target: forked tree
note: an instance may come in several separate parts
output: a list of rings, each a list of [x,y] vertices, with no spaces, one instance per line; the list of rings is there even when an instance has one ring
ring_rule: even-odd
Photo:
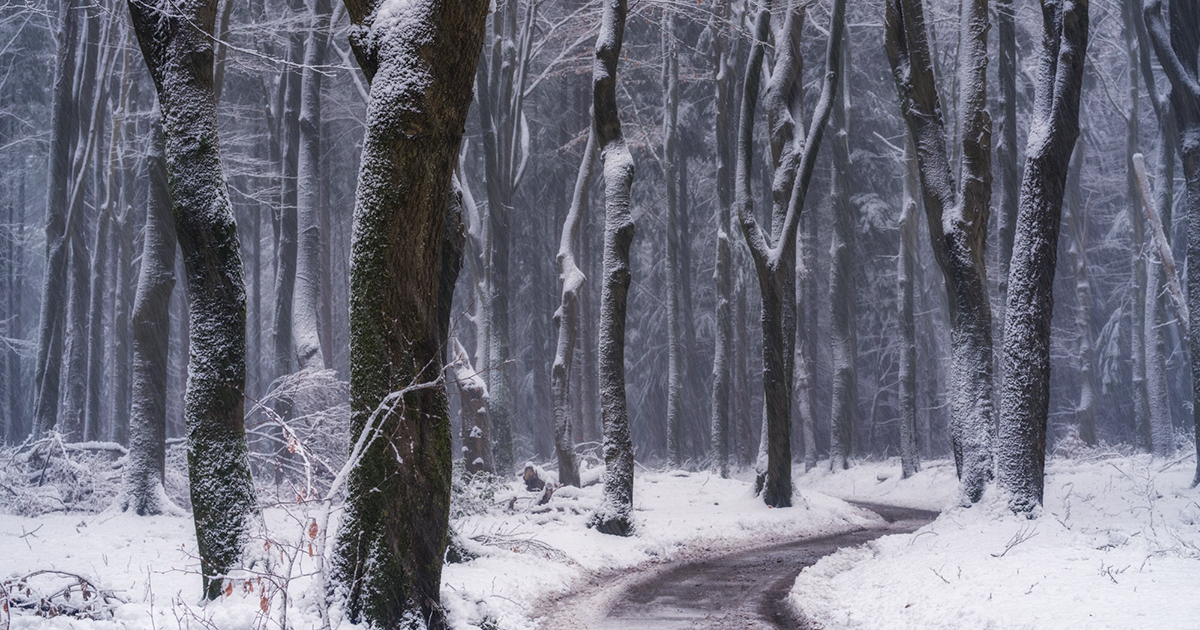
[[[901,111],[916,150],[924,205],[933,252],[944,278],[949,299],[952,358],[951,442],[965,501],[978,502],[992,474],[991,446],[994,432],[992,319],[985,266],[985,244],[991,194],[991,123],[987,108],[986,84],[988,13],[988,0],[964,0],[961,13],[957,114],[960,143],[959,179],[953,176],[937,82],[934,72],[922,0],[887,0],[885,12],[886,50],[897,87]]]
[[[1038,61],[1037,80],[1010,271],[1005,322],[1003,365],[1005,377],[1002,394],[997,452],[997,485],[1011,493],[1010,506],[1014,511],[1029,512],[1042,503],[1047,421],[1050,393],[1050,343],[1054,274],[1068,166],[1079,131],[1079,105],[1089,26],[1089,0],[1042,0],[1043,39]]]
[[[786,507],[792,505],[791,460],[791,411],[793,346],[795,337],[794,300],[796,265],[796,233],[824,131],[832,111],[842,68],[841,59],[846,0],[835,0],[831,11],[822,88],[808,130],[790,141],[795,145],[795,172],[786,203],[773,203],[770,226],[762,228],[754,217],[751,199],[750,176],[754,120],[765,48],[770,25],[770,6],[767,2],[759,11],[755,25],[754,42],[748,59],[738,137],[734,203],[740,227],[751,254],[762,299],[763,381],[765,400],[765,439],[766,461],[760,486],[764,502],[773,507]]]

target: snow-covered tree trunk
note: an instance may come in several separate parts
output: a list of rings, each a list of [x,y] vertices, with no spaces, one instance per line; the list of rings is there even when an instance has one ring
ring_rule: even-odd
[[[666,204],[667,296],[668,376],[667,401],[667,444],[668,464],[669,468],[678,468],[682,465],[683,365],[679,295],[679,248],[678,227],[679,223],[677,125],[679,98],[678,73],[678,54],[673,12],[665,7],[662,18],[664,111],[663,116],[663,162]]]
[[[833,368],[833,387],[831,417],[830,465],[832,470],[847,469],[856,438],[857,376],[855,365],[857,350],[854,303],[856,295],[853,271],[855,256],[855,232],[857,220],[850,196],[851,165],[848,138],[847,112],[849,108],[845,72],[843,68],[841,86],[834,104],[831,122],[834,133],[832,140],[832,186],[831,195],[833,228],[830,249],[831,260],[829,294],[831,313],[830,345]]]
[[[625,536],[632,533],[634,455],[626,401],[624,354],[627,296],[630,283],[629,253],[634,234],[634,225],[630,210],[634,165],[622,132],[616,97],[617,68],[621,52],[627,12],[627,0],[602,0],[602,14],[593,63],[593,128],[602,166],[605,200],[605,223],[601,305],[599,328],[599,369],[602,420],[604,431],[603,452],[606,465],[603,502],[588,523],[602,533]]]
[[[997,206],[998,214],[998,281],[1000,304],[1000,325],[1003,326],[1004,308],[1008,287],[1008,280],[1019,201],[1020,171],[1018,156],[1017,109],[1017,90],[1018,56],[1015,21],[1016,9],[1013,0],[995,0],[995,9],[998,40],[998,96],[997,103],[999,111],[997,142],[995,148],[995,183],[998,196]]]
[[[322,342],[321,328],[322,274],[321,249],[321,172],[319,168],[321,153],[321,97],[322,71],[316,67],[324,63],[329,34],[331,0],[313,0],[311,8],[312,20],[304,48],[304,66],[301,71],[297,179],[298,194],[297,205],[298,244],[293,311],[294,350],[298,370],[332,368],[332,358]]]
[[[985,269],[985,247],[991,190],[990,119],[987,112],[986,80],[988,15],[987,0],[966,0],[961,8],[959,88],[957,108],[960,148],[959,183],[955,181],[947,149],[945,125],[935,79],[923,7],[920,0],[886,0],[886,49],[898,90],[903,115],[916,147],[922,187],[922,196],[934,254],[946,282],[951,322],[952,380],[951,440],[965,501],[977,502],[992,474],[992,436],[994,431],[992,318]]]
[[[243,418],[243,391],[245,383],[245,290],[236,229],[220,157],[215,100],[213,94],[212,38],[217,0],[131,0],[128,5],[144,58],[157,89],[163,122],[166,164],[178,238],[185,265],[189,301],[191,355],[184,413],[187,431],[190,490],[201,566],[204,598],[214,599],[221,593],[222,577],[240,560],[255,507],[255,492],[251,482]]]
[[[1075,296],[1077,306],[1075,318],[1079,336],[1079,364],[1080,390],[1075,412],[1080,439],[1090,446],[1097,445],[1096,420],[1097,397],[1100,393],[1097,381],[1093,341],[1095,334],[1091,321],[1093,301],[1087,254],[1087,219],[1081,182],[1081,174],[1084,163],[1085,143],[1082,137],[1077,141],[1070,165],[1066,183],[1067,224],[1070,237],[1069,251],[1072,256]]]
[[[731,395],[732,313],[730,305],[732,290],[731,252],[728,233],[732,201],[732,174],[730,154],[731,122],[733,117],[731,63],[728,47],[728,22],[730,18],[729,0],[721,0],[717,6],[717,13],[711,28],[711,38],[716,69],[714,78],[716,119],[715,124],[716,145],[717,235],[714,275],[716,305],[715,314],[715,338],[710,429],[711,449],[717,471],[723,478],[728,476],[730,450],[729,445]]]
[[[1050,340],[1053,299],[1052,291],[1065,182],[1072,150],[1079,132],[1079,104],[1088,35],[1088,0],[1043,1],[1043,48],[1039,55],[1036,93],[1013,251],[1006,310],[1003,363],[1005,377],[1002,394],[997,453],[997,485],[1011,493],[1010,506],[1014,511],[1029,512],[1042,503],[1047,419],[1050,390]]]
[[[171,214],[171,194],[168,187],[161,122],[156,120],[147,167],[150,183],[140,270],[133,313],[132,410],[130,417],[129,454],[124,479],[124,509],[143,515],[160,514],[171,509],[163,489],[167,406],[167,385],[170,330],[170,299],[175,283],[175,260],[177,245],[174,220]]]
[[[571,420],[571,403],[570,380],[579,330],[582,291],[586,278],[578,265],[575,253],[583,214],[586,209],[596,150],[596,134],[589,130],[588,139],[573,191],[570,208],[564,221],[557,258],[561,287],[560,307],[555,314],[558,330],[556,350],[552,371],[552,389],[556,454],[559,467],[559,481],[566,485],[579,486],[580,482],[574,447],[573,427]]]
[[[764,230],[754,217],[750,199],[750,169],[754,115],[764,50],[770,22],[770,6],[761,10],[756,20],[754,44],[748,61],[739,126],[735,205],[742,232],[751,254],[762,300],[763,380],[767,461],[762,486],[763,501],[774,508],[792,505],[791,462],[791,412],[793,344],[795,335],[794,300],[796,261],[795,245],[799,218],[811,180],[825,126],[833,109],[842,70],[841,58],[845,16],[845,0],[835,0],[831,12],[822,89],[808,130],[794,141],[801,146],[795,179],[785,207],[776,204],[771,217],[771,226]],[[794,13],[795,2],[789,5],[789,15]]]
[[[917,437],[917,347],[914,298],[914,289],[916,269],[917,225],[919,221],[917,194],[919,183],[915,151],[910,137],[905,141],[905,151],[902,159],[905,172],[902,196],[903,207],[899,223],[900,246],[898,259],[899,325],[901,336],[899,367],[900,445],[902,478],[908,478],[921,469]]]
[[[495,470],[491,442],[487,403],[488,397],[486,382],[472,364],[468,354],[457,338],[451,338],[452,353],[451,374],[461,395],[461,429],[462,451],[466,471],[470,473],[486,472],[494,474]]]
[[[133,272],[135,227],[131,207],[127,203],[114,220],[116,253],[114,286],[113,341],[114,368],[111,433],[111,439],[121,444],[127,444],[130,419],[131,370],[131,314],[135,298],[133,294],[134,284]],[[127,188],[132,188],[133,176],[125,176]]]
[[[440,628],[446,626],[440,600],[442,562],[448,536],[452,454],[446,393],[442,376],[441,299],[448,200],[472,92],[471,86],[480,52],[488,6],[487,0],[416,0],[404,2],[346,0],[352,25],[351,47],[371,87],[356,198],[350,277],[351,371],[351,440],[374,437],[352,470],[333,565],[333,582],[351,620],[382,628]]]
[[[527,152],[523,113],[524,81],[528,66],[532,10],[527,14],[522,32],[518,33],[519,0],[495,2],[490,55],[480,60],[476,82],[478,111],[483,133],[482,139],[487,185],[487,238],[489,245],[486,320],[486,369],[490,394],[489,411],[493,426],[495,458],[498,473],[507,474],[514,468],[513,424],[516,417],[514,396],[515,362],[511,349],[510,300],[514,288],[510,282],[513,202],[524,169],[518,162]]]
[[[75,65],[78,44],[78,2],[71,0],[61,6],[57,36],[58,46],[55,62],[54,87],[52,92],[48,176],[45,232],[46,258],[42,287],[41,309],[34,383],[36,391],[34,434],[40,434],[54,428],[57,422],[63,347],[63,331],[66,319],[66,300],[68,251],[65,237],[71,172],[71,144],[77,127],[73,104]]]
[[[1187,299],[1189,312],[1200,312],[1200,71],[1197,67],[1197,59],[1200,54],[1200,4],[1184,1],[1144,0],[1144,17],[1153,47],[1171,87],[1168,101],[1175,118],[1180,140],[1179,151],[1184,173],[1188,219],[1187,273]],[[1190,355],[1192,364],[1193,418],[1196,445],[1200,451],[1200,406],[1194,403],[1200,399],[1200,326],[1190,326],[1188,331]],[[1198,457],[1192,486],[1200,485],[1200,457]],[[1169,27],[1164,12],[1164,7],[1170,16]]]

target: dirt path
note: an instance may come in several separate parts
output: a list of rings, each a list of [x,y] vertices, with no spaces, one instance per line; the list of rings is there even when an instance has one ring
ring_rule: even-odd
[[[860,507],[876,512],[887,522],[886,526],[824,537],[778,543],[716,556],[704,549],[646,571],[620,577],[599,577],[575,593],[556,602],[541,621],[540,628],[586,628],[599,630],[636,629],[668,630],[683,629],[739,630],[802,627],[784,601],[800,570],[842,547],[859,545],[883,535],[911,532],[936,517],[936,513],[867,503],[854,503]]]

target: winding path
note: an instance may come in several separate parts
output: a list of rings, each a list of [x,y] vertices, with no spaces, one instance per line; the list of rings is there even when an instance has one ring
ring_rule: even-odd
[[[887,522],[886,526],[829,536],[778,543],[716,556],[700,552],[689,558],[665,564],[650,571],[617,578],[598,579],[593,584],[558,602],[542,620],[540,628],[586,628],[598,630],[673,629],[740,630],[806,627],[801,620],[795,619],[785,600],[800,570],[843,547],[859,545],[881,536],[914,531],[937,516],[935,512],[856,502],[857,506],[877,513]]]

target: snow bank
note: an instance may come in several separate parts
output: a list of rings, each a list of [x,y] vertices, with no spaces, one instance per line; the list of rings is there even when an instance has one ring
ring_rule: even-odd
[[[944,460],[922,462],[920,471],[908,479],[901,479],[901,465],[898,456],[881,462],[857,462],[848,470],[830,471],[828,461],[819,462],[816,467],[795,479],[800,492],[813,490],[842,499],[870,502],[924,510],[940,511],[953,505],[959,496],[958,485],[953,462]]]
[[[1011,514],[1001,493],[991,487],[982,503],[971,508],[949,508],[938,520],[912,534],[888,536],[863,546],[833,554],[800,573],[790,597],[791,604],[826,630],[861,628],[915,629],[960,628],[1018,629],[1031,628],[1195,628],[1200,615],[1200,601],[1193,595],[1200,576],[1200,507],[1197,490],[1190,490],[1191,462],[1169,464],[1146,456],[1098,458],[1087,460],[1052,460],[1047,466],[1046,499],[1042,513],[1034,521]],[[890,494],[858,495],[893,503],[891,496],[917,500],[908,489],[898,488]],[[815,485],[834,485],[818,477]]]
[[[607,536],[586,528],[586,520],[601,502],[601,487],[559,488],[547,505],[536,505],[543,492],[527,493],[519,480],[471,494],[452,524],[474,559],[444,568],[442,598],[454,628],[488,627],[503,630],[532,628],[549,600],[604,576],[617,576],[637,567],[683,556],[722,552],[782,539],[836,533],[878,524],[874,516],[817,492],[805,492],[795,508],[773,510],[751,495],[749,483],[705,474],[639,472],[635,488],[635,534],[628,538]],[[279,587],[269,582],[289,573],[287,627],[301,629],[321,627],[314,580],[315,558],[308,555],[310,516],[283,496],[280,505],[266,510],[269,545],[263,540],[263,558],[272,558],[272,567],[260,568],[261,583],[251,574],[232,583],[231,595],[202,606],[199,601],[200,578],[194,531],[190,516],[139,517],[122,513],[54,513],[37,516],[0,515],[0,580],[48,569],[77,575],[123,599],[99,620],[36,617],[22,610],[13,615],[12,630],[73,628],[145,630],[186,627],[217,627],[227,630],[277,627],[282,604]],[[330,615],[334,628],[350,629],[336,609]]]

